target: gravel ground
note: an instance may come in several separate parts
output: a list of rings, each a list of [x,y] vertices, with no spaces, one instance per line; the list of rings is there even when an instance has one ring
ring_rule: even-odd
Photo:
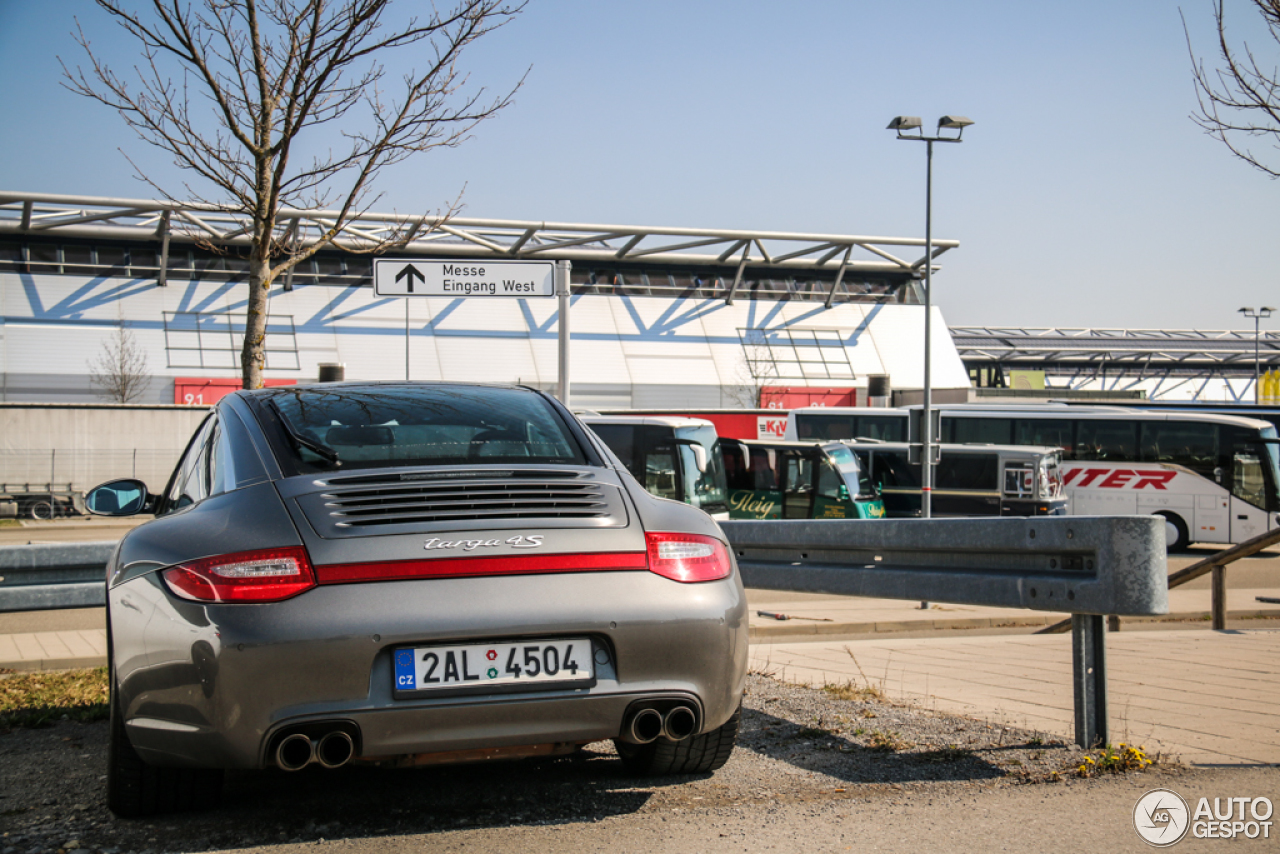
[[[1036,785],[1058,788],[1105,785],[1106,781],[1074,778],[1082,752],[1046,735],[886,702],[857,692],[831,692],[790,685],[759,675],[751,677],[738,747],[729,763],[715,774],[696,778],[634,778],[625,776],[609,743],[595,743],[575,757],[550,761],[392,770],[352,765],[335,771],[229,773],[222,805],[214,809],[151,820],[119,821],[106,809],[104,797],[107,724],[62,722],[47,729],[11,731],[0,736],[0,854],[55,851],[145,852],[198,851],[332,840],[372,840],[452,830],[599,821],[612,816],[707,811],[841,800],[853,803],[892,800],[921,805],[975,797],[1005,787]],[[1156,786],[1189,772],[1173,766],[1149,772]]]

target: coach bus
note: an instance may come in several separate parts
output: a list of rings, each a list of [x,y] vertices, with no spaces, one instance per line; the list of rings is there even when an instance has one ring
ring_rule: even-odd
[[[844,444],[739,440],[721,437],[720,443],[729,490],[729,510],[731,519],[857,519],[880,518],[885,515],[884,505],[866,477],[857,457]]]
[[[1217,402],[1146,400],[1120,400],[1107,402],[1107,406],[1111,406],[1160,412],[1178,412],[1183,411],[1216,414],[1228,414],[1268,421],[1280,431],[1280,407],[1273,404],[1260,404]],[[1069,406],[1087,405],[1087,402],[1067,401],[1061,402]]]
[[[932,493],[932,515],[937,517],[996,516],[1037,516],[1066,515],[1069,507],[1062,481],[1060,449],[1051,447],[941,444]],[[842,443],[856,455],[871,485],[881,497],[886,515],[891,518],[921,516],[921,466],[908,460],[909,444],[895,442],[855,441]]]
[[[1074,515],[1156,514],[1165,518],[1169,550],[1183,550],[1190,542],[1240,543],[1280,524],[1280,444],[1275,427],[1269,422],[1227,414],[1138,410],[1118,407],[1079,407],[1050,404],[1033,407],[1010,405],[941,406],[941,442],[1056,446],[1063,449],[1062,478]],[[847,438],[843,410],[811,408],[791,411],[786,434],[811,441]],[[906,430],[907,411],[900,409],[901,429]]]
[[[647,491],[657,496],[687,503],[700,508],[720,521],[729,519],[728,493],[723,460],[715,427],[707,420],[678,417],[641,417],[582,415],[582,419],[613,452],[628,470]]]

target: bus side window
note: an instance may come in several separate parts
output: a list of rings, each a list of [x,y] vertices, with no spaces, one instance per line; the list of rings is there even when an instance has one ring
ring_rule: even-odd
[[[1218,463],[1218,425],[1213,424],[1170,421],[1142,423],[1141,460],[1152,462],[1168,462],[1182,465],[1203,473],[1210,473]]]
[[[1030,495],[1034,484],[1033,475],[1033,470],[1020,464],[1011,463],[1004,470],[1004,492],[1009,495],[1018,496]]]
[[[906,418],[886,416],[858,416],[854,431],[857,437],[885,441],[906,441]]]
[[[809,441],[824,441],[854,438],[854,418],[846,416],[805,414],[799,417],[797,424],[797,435],[800,440]]]
[[[998,490],[998,456],[993,453],[953,453],[943,456],[937,468],[936,484],[939,489],[993,491]]]
[[[657,496],[682,501],[680,478],[677,471],[677,453],[672,428],[648,425],[642,428],[643,443],[643,475],[638,476],[648,492]]]
[[[919,466],[914,467],[909,464],[905,453],[891,452],[876,453],[877,471],[877,478],[881,485],[887,488],[920,488]]]
[[[1112,460],[1133,461],[1138,459],[1137,436],[1137,423],[1120,421],[1080,419],[1077,424],[1077,439],[1074,458],[1086,460]]]
[[[1011,444],[1012,420],[1008,418],[958,418],[953,416],[951,420],[953,427],[953,437],[949,441],[956,443]]]
[[[607,424],[593,424],[590,428],[613,452],[632,475],[643,484],[645,480],[644,469],[637,459],[636,436],[636,427],[631,425]]]
[[[754,488],[744,449],[741,445],[725,440],[721,440],[721,449],[726,471],[726,477],[728,488],[736,490],[749,490]]]
[[[1068,459],[1074,447],[1072,436],[1072,421],[1064,419],[1037,419],[1015,419],[1014,424],[1014,445],[1038,445],[1063,448]]]

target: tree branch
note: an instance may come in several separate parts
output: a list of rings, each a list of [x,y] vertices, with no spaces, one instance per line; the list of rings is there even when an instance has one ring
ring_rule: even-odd
[[[1195,53],[1184,16],[1183,25],[1192,65],[1198,110],[1191,115],[1192,120],[1209,135],[1223,143],[1233,155],[1273,178],[1280,177],[1280,96],[1280,73],[1274,63],[1264,67],[1246,41],[1235,48],[1228,36],[1224,0],[1214,0],[1214,11],[1220,66],[1210,73]],[[1249,0],[1263,18],[1274,46],[1280,45],[1280,0]],[[1271,156],[1255,154],[1246,141],[1259,138],[1270,141],[1271,148],[1275,150]]]

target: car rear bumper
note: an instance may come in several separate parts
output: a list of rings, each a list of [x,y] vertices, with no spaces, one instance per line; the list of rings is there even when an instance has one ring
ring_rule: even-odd
[[[113,648],[121,702],[130,739],[145,760],[154,764],[239,768],[262,767],[272,763],[269,749],[277,735],[305,723],[343,721],[356,726],[358,758],[599,740],[619,736],[627,708],[639,700],[678,698],[696,708],[701,732],[723,724],[739,705],[745,679],[747,651],[746,602],[738,574],[722,581],[685,585],[646,572],[622,571],[477,579],[448,579],[325,586],[284,602],[265,605],[200,605],[173,598],[153,574],[111,589]],[[394,698],[392,651],[408,645],[590,636],[598,652],[594,686],[520,693]]]

